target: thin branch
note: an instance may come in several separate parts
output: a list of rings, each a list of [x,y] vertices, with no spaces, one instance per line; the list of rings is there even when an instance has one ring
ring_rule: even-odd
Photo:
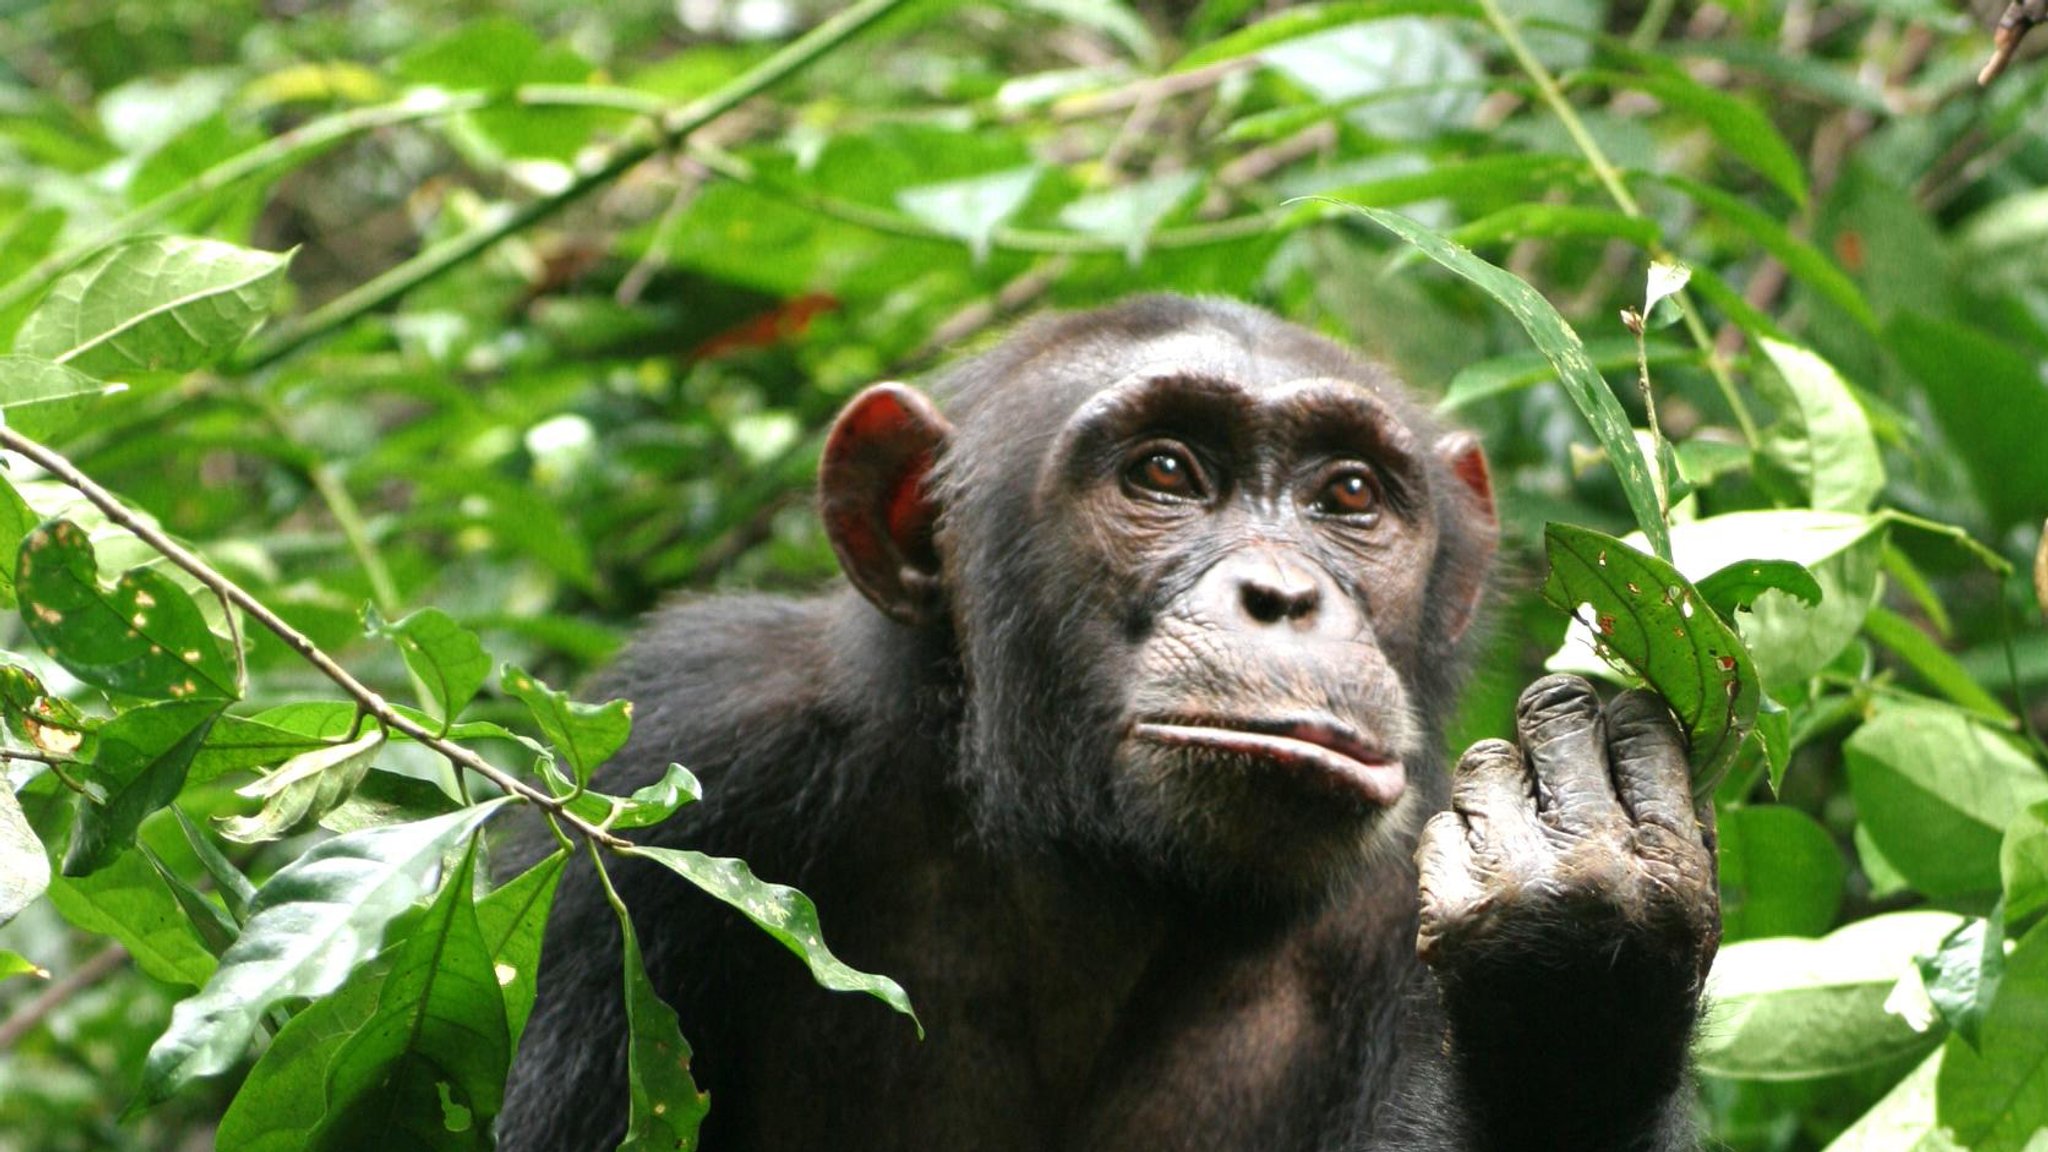
[[[1559,120],[1612,201],[1627,216],[1640,219],[1646,217],[1618,168],[1591,134],[1550,70],[1537,58],[1497,0],[1479,0],[1489,24],[1501,38],[1518,65],[1533,83],[1541,100]],[[1722,358],[1715,351],[1713,340],[1685,291],[1676,294],[1688,335],[1705,355],[1706,365],[1752,451],[1762,444],[1757,427]],[[1676,261],[1675,254],[1661,251],[1657,255]]]
[[[125,506],[117,497],[78,470],[65,456],[0,425],[0,446],[33,462],[81,494],[115,524],[127,530],[278,638],[335,684],[381,724],[433,750],[453,764],[485,778],[504,791],[534,803],[573,826],[585,838],[617,849],[627,842],[567,811],[566,802],[505,772],[470,749],[449,740],[403,715],[303,634],[221,572]]]
[[[0,1021],[0,1052],[7,1051],[38,1026],[52,1013],[70,1000],[120,969],[129,960],[129,954],[119,943],[107,946],[25,1003],[4,1021]]]
[[[611,146],[558,191],[522,205],[501,217],[433,246],[263,338],[233,367],[247,373],[266,367],[312,343],[323,340],[363,316],[376,311],[600,189],[648,159],[678,145],[707,124],[811,64],[908,2],[904,0],[858,0],[741,76],[699,100],[659,117],[658,126],[639,130]]]

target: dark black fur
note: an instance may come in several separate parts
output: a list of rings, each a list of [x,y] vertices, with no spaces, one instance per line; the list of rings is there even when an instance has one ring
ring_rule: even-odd
[[[1248,307],[1159,297],[1100,313],[1043,319],[932,387],[957,430],[935,477],[951,620],[919,629],[889,620],[849,589],[802,601],[725,596],[666,610],[591,694],[636,701],[634,740],[598,783],[622,794],[678,759],[703,778],[706,799],[650,834],[658,842],[747,858],[760,876],[800,886],[817,901],[830,945],[852,965],[896,977],[914,998],[930,1038],[874,1001],[818,991],[797,961],[758,931],[657,867],[629,862],[614,869],[658,988],[678,1009],[712,1105],[703,1145],[714,1152],[778,1149],[886,1150],[1679,1148],[1687,1145],[1683,1064],[1693,990],[1637,987],[1632,972],[1606,972],[1584,986],[1511,969],[1476,978],[1451,1002],[1417,957],[1416,830],[1450,795],[1440,747],[1409,767],[1412,794],[1357,866],[1273,887],[1188,855],[1185,843],[1123,817],[1111,798],[1105,701],[1119,700],[1116,629],[1082,607],[1108,598],[1031,521],[1028,493],[1066,415],[1126,366],[1133,346],[1194,327],[1226,334],[1231,371],[1390,381],[1340,348]],[[587,868],[565,880],[548,934],[540,991],[499,1125],[510,1152],[577,1152],[616,1146],[626,1117],[618,932]],[[1462,682],[1465,656],[1432,592],[1418,650],[1398,668],[1429,732],[1439,732]],[[1446,475],[1430,488],[1444,526],[1431,585],[1481,562]],[[1428,415],[1400,399],[1402,418],[1429,444],[1438,432]]]

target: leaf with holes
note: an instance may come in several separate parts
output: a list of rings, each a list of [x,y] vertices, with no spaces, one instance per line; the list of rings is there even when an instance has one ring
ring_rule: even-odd
[[[351,742],[321,746],[293,757],[272,772],[236,791],[243,797],[261,800],[263,805],[255,815],[229,817],[220,822],[221,835],[239,843],[274,841],[309,820],[318,820],[347,800],[364,780],[386,739],[382,728],[374,728]]]
[[[16,339],[16,350],[105,378],[132,371],[191,371],[219,362],[249,337],[269,314],[291,254],[266,253],[211,240],[169,236],[146,236],[118,243],[62,277],[24,323]]]
[[[708,1096],[698,1090],[690,1071],[691,1048],[681,1034],[677,1014],[659,995],[648,978],[634,927],[621,908],[626,1013],[628,1021],[628,1068],[629,1112],[627,1132],[618,1152],[690,1152],[697,1147],[699,1125],[708,1110]]]
[[[863,991],[917,1021],[903,988],[886,977],[859,972],[836,958],[823,942],[816,910],[810,899],[796,889],[759,880],[743,861],[686,850],[652,847],[633,847],[624,851],[659,862],[749,918],[805,961],[818,985],[837,991]]]
[[[1813,574],[1799,563],[1782,560],[1743,560],[1720,569],[1698,582],[1697,588],[1702,598],[1723,619],[1733,619],[1736,612],[1749,609],[1763,592],[1774,590],[1786,592],[1809,605],[1818,605],[1823,599],[1823,590]]]
[[[38,527],[22,544],[17,565],[16,585],[22,616],[32,636],[50,656],[83,681],[109,691],[153,699],[231,699],[238,695],[235,672],[223,648],[186,592],[163,573],[147,568],[131,569],[110,590],[100,583],[95,551],[83,528],[62,519]]]
[[[1669,564],[1631,548],[1618,539],[1588,529],[1553,523],[1544,532],[1551,571],[1542,591],[1544,599],[1591,628],[1603,652],[1625,664],[1663,695],[1689,735],[1695,796],[1708,796],[1735,758],[1755,719],[1762,693],[1747,650],[1732,628],[1708,607],[1698,591]]]

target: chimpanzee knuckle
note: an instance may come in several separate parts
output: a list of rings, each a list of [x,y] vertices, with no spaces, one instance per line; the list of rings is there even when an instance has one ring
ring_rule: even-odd
[[[1521,755],[1515,745],[1506,740],[1494,738],[1482,740],[1470,746],[1459,760],[1454,773],[1461,777],[1504,761],[1519,765]]]
[[[1597,723],[1600,712],[1599,700],[1592,686],[1583,677],[1567,674],[1555,674],[1539,679],[1524,690],[1517,704],[1518,727],[1523,744],[1532,746],[1545,743]]]

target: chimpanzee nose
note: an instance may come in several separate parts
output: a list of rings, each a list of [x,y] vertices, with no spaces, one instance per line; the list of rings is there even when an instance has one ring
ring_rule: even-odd
[[[1240,575],[1238,588],[1241,607],[1252,622],[1269,625],[1287,622],[1309,622],[1319,607],[1321,596],[1320,587],[1312,575],[1276,559],[1269,566],[1253,565]]]

